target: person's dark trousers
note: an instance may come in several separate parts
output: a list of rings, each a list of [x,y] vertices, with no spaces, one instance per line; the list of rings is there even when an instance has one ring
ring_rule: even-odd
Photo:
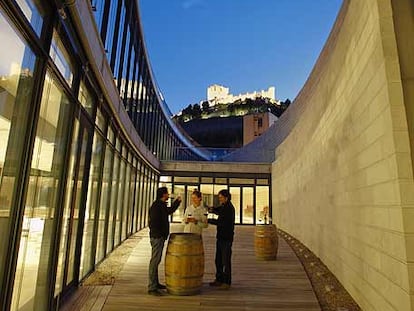
[[[148,289],[149,291],[156,290],[157,290],[159,282],[158,275],[158,268],[159,264],[161,261],[162,255],[165,239],[163,238],[150,238],[150,242],[152,247],[152,253],[150,262],[149,267],[149,282]]]
[[[217,239],[216,244],[216,255],[215,259],[216,269],[216,280],[222,283],[231,284],[231,265],[232,245],[232,241],[221,240]]]

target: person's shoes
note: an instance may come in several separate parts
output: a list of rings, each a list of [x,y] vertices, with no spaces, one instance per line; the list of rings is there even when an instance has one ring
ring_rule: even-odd
[[[209,283],[210,286],[214,287],[218,287],[222,285],[222,282],[220,282],[216,280],[214,280],[214,281]]]
[[[218,287],[220,290],[226,290],[230,289],[230,285],[231,284],[223,283]]]
[[[158,289],[154,289],[156,290],[148,290],[148,294],[150,295],[157,296],[162,296],[166,295],[166,294]]]
[[[166,289],[167,287],[166,286],[162,284],[158,284],[157,287],[159,289]]]

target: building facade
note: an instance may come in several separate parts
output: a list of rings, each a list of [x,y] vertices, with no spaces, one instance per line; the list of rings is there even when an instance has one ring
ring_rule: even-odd
[[[250,114],[243,116],[243,145],[246,145],[254,140],[265,132],[266,132],[269,127],[278,119],[276,116],[268,112],[263,113],[258,113]]]

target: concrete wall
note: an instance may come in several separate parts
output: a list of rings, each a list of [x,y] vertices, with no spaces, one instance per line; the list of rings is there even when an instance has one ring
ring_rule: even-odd
[[[408,32],[414,13],[411,0],[345,0],[335,25],[309,79],[293,104],[294,110],[289,108],[283,117],[293,119],[286,131],[277,134],[285,140],[276,148],[276,160],[272,166],[273,215],[278,226],[298,238],[318,256],[322,259],[364,310],[412,310],[414,303],[414,189],[412,159],[408,124],[412,124],[414,116],[410,114],[407,121],[406,107],[413,107],[413,60],[404,59],[414,39]],[[407,21],[401,22],[400,13]]]

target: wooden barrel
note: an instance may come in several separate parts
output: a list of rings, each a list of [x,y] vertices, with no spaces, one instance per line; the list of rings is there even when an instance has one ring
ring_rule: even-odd
[[[255,232],[255,254],[257,259],[264,260],[276,260],[277,251],[278,247],[278,238],[275,224],[267,224],[265,225],[257,225]]]
[[[172,233],[169,238],[165,260],[165,277],[167,290],[170,294],[177,295],[193,295],[199,293],[201,288],[204,270],[204,252],[202,239],[202,235],[191,233]]]

